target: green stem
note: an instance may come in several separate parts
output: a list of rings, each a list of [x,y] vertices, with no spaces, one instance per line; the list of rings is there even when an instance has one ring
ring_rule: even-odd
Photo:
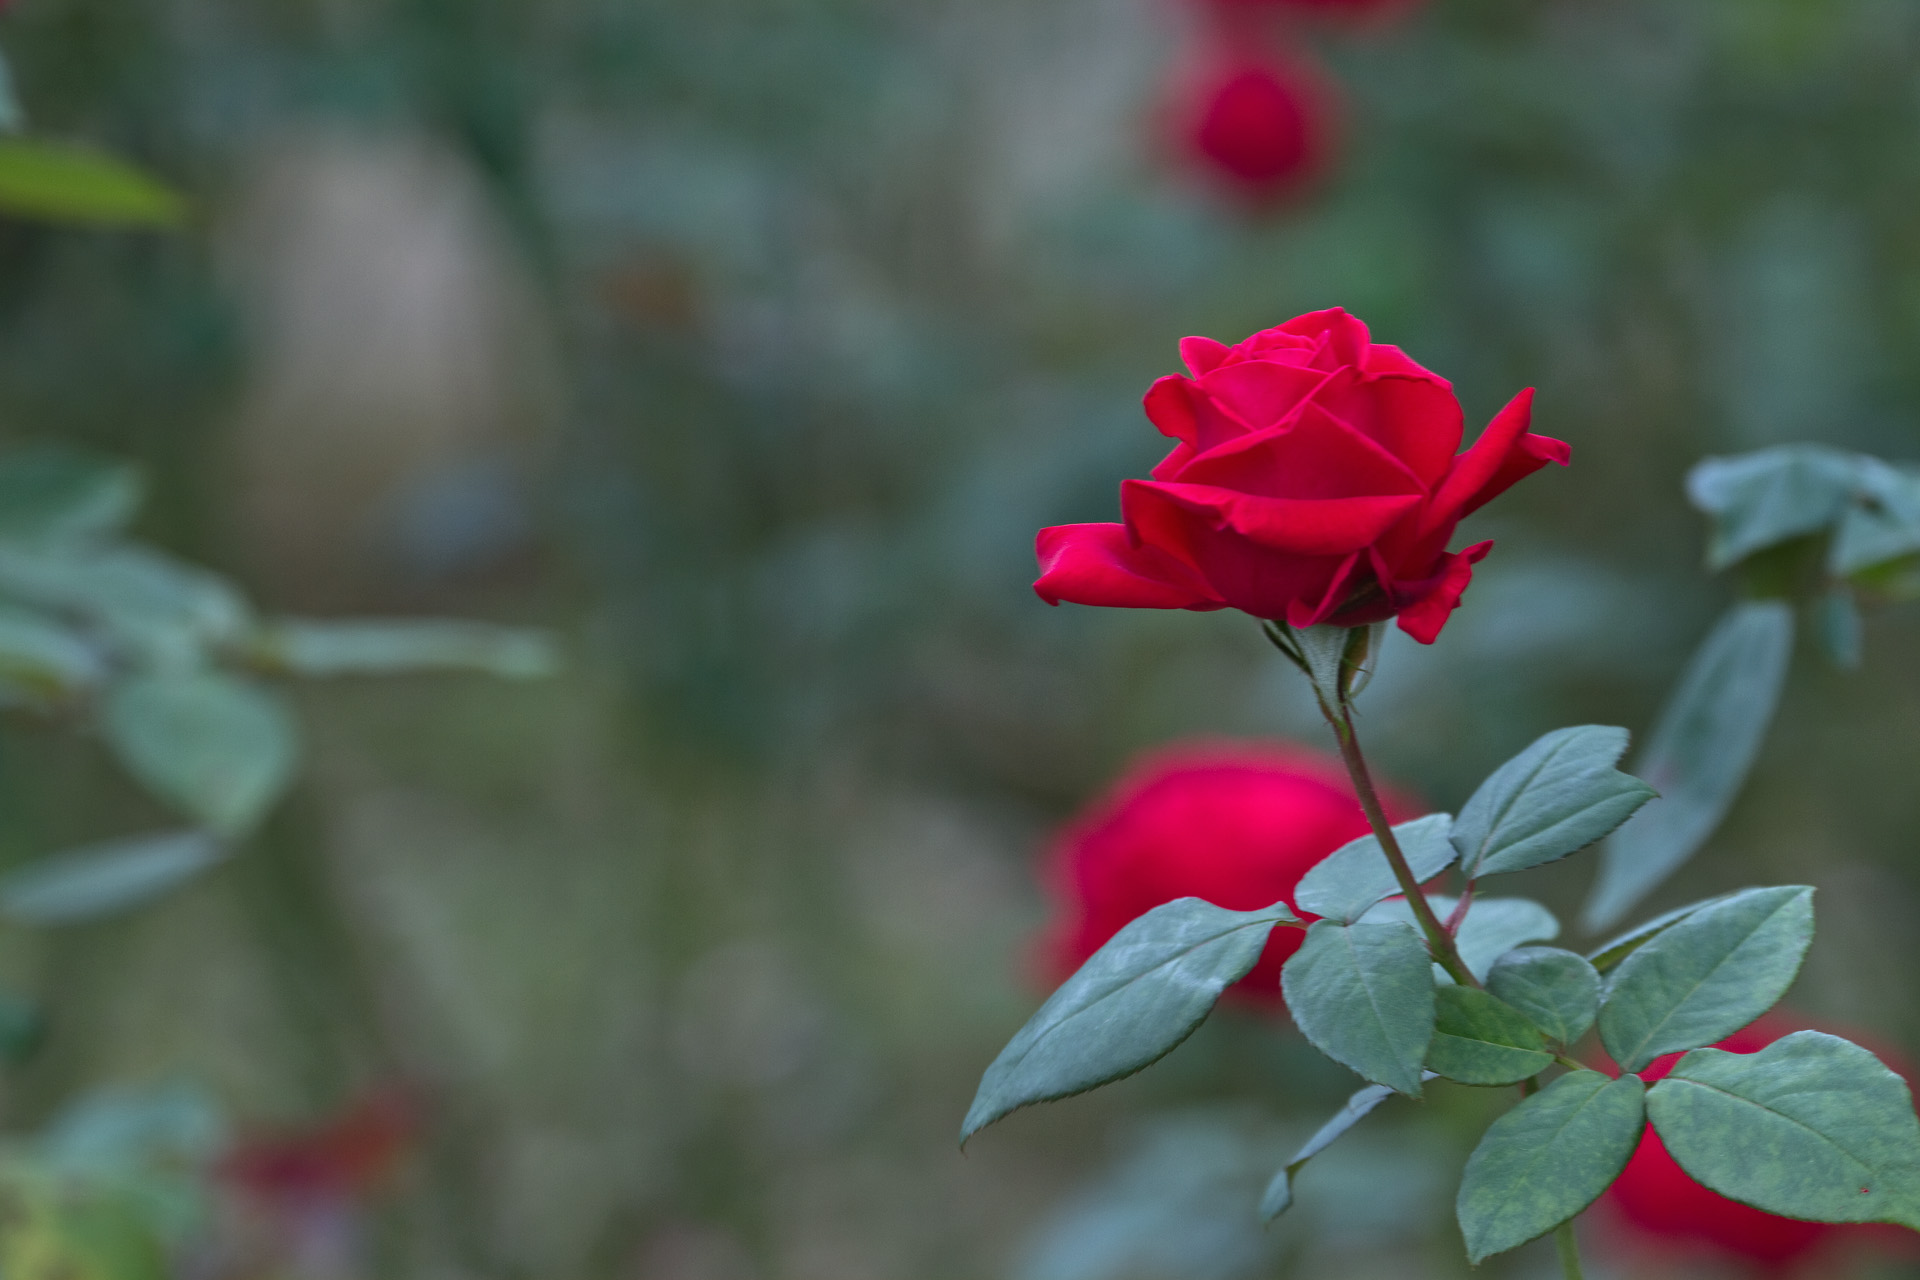
[[[1435,959],[1459,985],[1475,987],[1480,986],[1459,955],[1452,936],[1436,916],[1416,880],[1386,817],[1355,733],[1349,704],[1342,696],[1336,713],[1322,702],[1322,710],[1335,733],[1342,756],[1362,808]]]
[[[1569,1220],[1558,1227],[1554,1233],[1565,1280],[1583,1280],[1583,1273],[1572,1221]]]

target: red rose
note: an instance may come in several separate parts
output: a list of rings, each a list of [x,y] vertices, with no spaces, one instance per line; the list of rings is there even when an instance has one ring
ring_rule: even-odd
[[[1193,376],[1164,376],[1147,391],[1144,410],[1157,428],[1179,442],[1146,480],[1127,480],[1120,486],[1123,523],[1056,526],[1040,531],[1036,549],[1042,573],[1034,588],[1049,603],[1211,610],[1227,607],[1299,627],[1323,623],[1355,627],[1397,616],[1401,629],[1424,644],[1436,639],[1491,541],[1450,554],[1446,546],[1461,519],[1548,462],[1567,463],[1569,445],[1528,431],[1532,391],[1523,391],[1501,410],[1471,448],[1457,456],[1464,416],[1450,385],[1390,345],[1374,344],[1360,321],[1338,308],[1304,315],[1230,347],[1205,337],[1184,338],[1180,349]]]
[[[1243,15],[1295,12],[1345,19],[1368,19],[1380,16],[1395,15],[1415,7],[1419,0],[1198,0],[1200,7],[1221,19],[1232,21]]]
[[[1305,62],[1257,47],[1210,40],[1206,50],[1189,69],[1176,74],[1171,109],[1177,143],[1196,169],[1220,182],[1230,194],[1255,205],[1267,205],[1299,189],[1323,170],[1332,147],[1336,93],[1330,83]]]
[[[1770,1214],[1719,1195],[1694,1181],[1671,1156],[1650,1124],[1624,1171],[1603,1197],[1620,1229],[1616,1243],[1633,1252],[1676,1259],[1686,1257],[1734,1262],[1760,1274],[1779,1275],[1806,1268],[1829,1248],[1843,1243],[1894,1239],[1899,1229],[1802,1221]],[[1754,1053],[1784,1036],[1807,1028],[1806,1023],[1777,1014],[1769,1015],[1713,1046],[1733,1053]],[[1659,1057],[1639,1075],[1650,1084],[1666,1076],[1684,1054],[1676,1053]],[[1882,1055],[1891,1067],[1907,1076],[1905,1065]]]
[[[1046,877],[1059,908],[1058,918],[1041,942],[1042,963],[1050,981],[1063,980],[1131,920],[1162,904],[1189,895],[1232,910],[1250,910],[1287,900],[1305,871],[1369,828],[1339,763],[1317,752],[1282,742],[1199,741],[1161,750],[1143,758],[1060,834],[1046,859]],[[1278,1003],[1280,967],[1302,942],[1299,929],[1276,928],[1258,964],[1235,988],[1236,994]],[[1413,811],[1391,794],[1384,801],[1395,820]]]

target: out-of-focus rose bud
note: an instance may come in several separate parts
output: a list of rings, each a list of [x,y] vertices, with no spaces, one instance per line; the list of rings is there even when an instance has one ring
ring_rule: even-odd
[[[1719,1195],[1694,1181],[1677,1163],[1650,1125],[1624,1171],[1603,1197],[1604,1219],[1614,1225],[1613,1250],[1637,1261],[1633,1274],[1642,1274],[1648,1264],[1698,1262],[1739,1268],[1750,1274],[1769,1277],[1834,1275],[1833,1260],[1843,1250],[1903,1245],[1909,1234],[1898,1228],[1809,1222],[1770,1214]],[[1733,1053],[1755,1053],[1787,1034],[1810,1028],[1806,1021],[1777,1010],[1713,1046]],[[1639,1076],[1650,1084],[1666,1076],[1684,1054],[1676,1053],[1659,1057]],[[1911,1082],[1914,1076],[1908,1064],[1881,1052],[1884,1063]]]
[[[1202,51],[1174,74],[1169,111],[1172,134],[1183,160],[1236,199],[1255,206],[1268,206],[1300,190],[1324,171],[1335,147],[1339,95],[1329,80],[1305,58],[1253,41],[1234,41],[1210,35]]]
[[[1196,6],[1210,16],[1230,21],[1275,15],[1312,17],[1352,22],[1374,22],[1396,18],[1417,7],[1419,0],[1195,0]]]
[[[1047,857],[1046,876],[1056,904],[1056,917],[1040,946],[1047,980],[1063,980],[1129,922],[1156,906],[1189,895],[1232,910],[1248,910],[1288,901],[1303,874],[1331,852],[1369,829],[1339,762],[1307,748],[1280,741],[1202,740],[1147,754],[1063,830]],[[1279,969],[1301,944],[1301,930],[1276,928],[1258,964],[1229,994],[1275,1005],[1280,1003]],[[1396,822],[1418,810],[1391,793],[1383,800]]]

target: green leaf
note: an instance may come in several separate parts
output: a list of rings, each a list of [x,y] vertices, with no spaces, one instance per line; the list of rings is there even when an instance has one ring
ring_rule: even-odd
[[[86,921],[129,909],[167,892],[220,862],[225,852],[212,836],[202,831],[185,831],[124,839],[78,849],[32,862],[0,875],[0,916],[24,924],[49,925]]]
[[[1863,654],[1862,619],[1852,593],[1843,587],[1837,587],[1822,594],[1814,605],[1814,619],[1821,646],[1833,664],[1843,670],[1854,670],[1860,666]]]
[[[560,665],[551,638],[538,631],[465,621],[427,620],[278,621],[263,629],[256,646],[256,658],[269,667],[305,676],[377,675],[437,671],[472,671],[508,678],[539,678],[553,675]]]
[[[0,605],[0,700],[36,703],[66,700],[93,688],[105,675],[105,660],[99,649],[75,631],[41,615]]]
[[[1292,1181],[1302,1167],[1393,1095],[1394,1091],[1382,1085],[1368,1085],[1353,1094],[1339,1112],[1322,1125],[1274,1176],[1263,1195],[1260,1212],[1270,1222],[1287,1211],[1293,1203]]]
[[[256,685],[222,673],[194,672],[131,678],[114,686],[106,700],[104,722],[107,738],[126,768],[148,789],[222,835],[233,836],[250,829],[265,813],[290,782],[297,753],[297,733],[292,717],[279,699]]]
[[[185,219],[185,203],[175,192],[125,162],[89,147],[16,137],[0,138],[0,213],[52,221],[136,227],[171,227]]]
[[[1859,458],[1860,491],[1842,516],[1829,548],[1827,570],[1836,577],[1849,577],[1920,552],[1920,476],[1870,457]]]
[[[1349,842],[1312,867],[1297,884],[1293,900],[1301,911],[1350,924],[1383,899],[1400,890],[1378,838],[1370,834]],[[1454,860],[1455,851],[1447,836],[1452,818],[1445,814],[1434,814],[1398,824],[1392,828],[1416,881],[1422,883],[1443,871]]]
[[[1822,1222],[1893,1222],[1920,1230],[1920,1128],[1906,1084],[1867,1050],[1840,1038],[1811,1030],[1784,1037],[1754,1054],[1735,1054],[1705,1047],[1687,1054],[1649,1093],[1648,1110],[1655,1128],[1668,1150],[1692,1178],[1720,1194],[1774,1214]]]
[[[1282,973],[1283,993],[1296,1025],[1315,1047],[1370,1081],[1415,1098],[1420,1095],[1422,1066],[1435,1021],[1434,971],[1425,945],[1410,925],[1363,923],[1347,925],[1325,920],[1310,925],[1304,945],[1287,961]]]
[[[1472,1264],[1546,1234],[1588,1207],[1622,1170],[1644,1132],[1644,1088],[1633,1074],[1612,1080],[1597,1071],[1570,1071],[1493,1122],[1468,1160],[1455,1208]]]
[[[1437,1018],[1426,1066],[1442,1077],[1467,1085],[1510,1085],[1529,1078],[1553,1064],[1553,1055],[1545,1051],[1542,1033],[1519,1011],[1485,991],[1469,987],[1443,986],[1437,990]]]
[[[30,1058],[45,1040],[47,1017],[39,1006],[15,993],[0,991],[0,1059],[16,1065]]]
[[[1182,898],[1156,908],[1126,925],[1053,994],[988,1067],[961,1129],[961,1141],[1020,1107],[1081,1093],[1137,1072],[1174,1049],[1204,1020],[1224,990],[1252,969],[1276,924],[1297,922],[1284,903],[1252,912],[1231,912],[1195,898]]]
[[[1549,941],[1558,936],[1560,924],[1546,907],[1525,898],[1475,898],[1456,933],[1455,945],[1463,960],[1476,977],[1484,979],[1491,966],[1511,949],[1527,942]],[[1413,912],[1404,899],[1390,899],[1369,910],[1361,920],[1365,923],[1402,922],[1413,925]],[[1436,916],[1443,921],[1449,918],[1459,899],[1443,895],[1429,895],[1428,900]]]
[[[1601,974],[1606,974],[1641,946],[1676,923],[1697,911],[1747,891],[1743,889],[1717,895],[1670,910],[1608,941],[1588,954],[1587,958]]]
[[[1451,833],[1467,879],[1521,870],[1569,855],[1607,835],[1656,794],[1651,786],[1614,768],[1628,743],[1627,730],[1610,726],[1588,725],[1556,730],[1544,735],[1490,776],[1464,805]]]
[[[1777,601],[1752,601],[1733,606],[1694,654],[1662,714],[1634,771],[1661,792],[1603,845],[1600,876],[1582,914],[1590,930],[1610,926],[1682,864],[1707,840],[1732,804],[1760,748],[1784,682],[1793,641],[1793,620],[1787,605]]]
[[[1813,933],[1812,887],[1785,886],[1748,890],[1692,912],[1640,946],[1620,963],[1607,985],[1597,1023],[1606,1050],[1627,1071],[1639,1071],[1661,1054],[1711,1043],[1749,1024],[1778,1000],[1795,978]]]
[[[1552,1041],[1569,1046],[1590,1030],[1598,1011],[1601,977],[1593,965],[1575,953],[1551,947],[1525,947],[1510,951],[1492,966],[1486,978],[1488,991],[1524,1015]]]
[[[74,616],[99,629],[137,665],[153,668],[182,668],[198,665],[208,647],[230,646],[241,640],[254,626],[246,601],[223,578],[145,548],[129,546],[108,547],[0,545],[0,596],[40,608]]]
[[[1822,445],[1790,444],[1730,458],[1708,458],[1696,466],[1687,478],[1687,491],[1695,505],[1714,518],[1707,559],[1710,568],[1717,571],[1767,547],[1820,532],[1839,520],[1860,479],[1859,456]]]
[[[44,445],[13,452],[0,459],[0,540],[40,542],[90,538],[118,532],[131,520],[145,495],[140,472],[131,465],[64,446]]]

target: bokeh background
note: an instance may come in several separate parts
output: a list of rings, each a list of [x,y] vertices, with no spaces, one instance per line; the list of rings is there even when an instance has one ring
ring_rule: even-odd
[[[513,684],[459,677],[302,686],[310,743],[301,785],[239,859],[148,909],[108,923],[0,936],[0,972],[50,1010],[47,1041],[3,1083],[7,1131],[30,1136],[101,1096],[161,1097],[245,1134],[313,1131],[373,1098],[404,1097],[401,1154],[314,1229],[334,1244],[275,1252],[267,1274],[676,1280],[1144,1280],[1465,1275],[1447,1199],[1491,1099],[1460,1089],[1381,1116],[1304,1176],[1300,1209],[1263,1232],[1253,1207],[1271,1169],[1354,1083],[1270,1019],[1223,1014],[1165,1065],[1098,1095],[1015,1117],[956,1154],[952,1137],[981,1069],[1039,999],[1027,948],[1048,913],[1032,871],[1050,831],[1145,748],[1190,734],[1320,736],[1301,682],[1244,617],[1047,608],[1029,592],[1036,527],[1113,517],[1116,485],[1164,451],[1137,402],[1189,332],[1233,340],[1304,310],[1342,304],[1458,386],[1472,430],[1521,386],[1538,386],[1537,429],[1573,442],[1575,465],[1520,487],[1466,532],[1499,541],[1439,646],[1393,645],[1365,704],[1377,766],[1441,808],[1544,729],[1591,719],[1641,729],[1732,589],[1700,569],[1703,527],[1680,488],[1697,458],[1801,438],[1920,458],[1920,10],[1908,0],[1430,0],[1363,21],[1303,12],[1284,37],[1340,97],[1340,135],[1311,179],[1259,208],[1211,180],[1168,134],[1165,94],[1200,37],[1194,10],[1162,0],[16,0],[0,35],[34,131],[108,146],[187,193],[195,216],[167,234],[0,223],[0,439],[80,443],[139,461],[153,482],[141,533],[300,613],[452,613],[556,628],[569,660],[557,679]],[[1817,883],[1823,928],[1792,1002],[1807,1013],[1920,1050],[1919,615],[1875,612],[1861,671],[1835,671],[1804,645],[1754,781],[1717,839],[1652,905],[1766,880]],[[0,731],[0,855],[15,861],[127,828],[148,806],[84,735],[23,721]],[[1578,860],[1542,876],[1545,897],[1570,921],[1593,866]],[[1523,1249],[1488,1274],[1541,1276],[1552,1258]]]

